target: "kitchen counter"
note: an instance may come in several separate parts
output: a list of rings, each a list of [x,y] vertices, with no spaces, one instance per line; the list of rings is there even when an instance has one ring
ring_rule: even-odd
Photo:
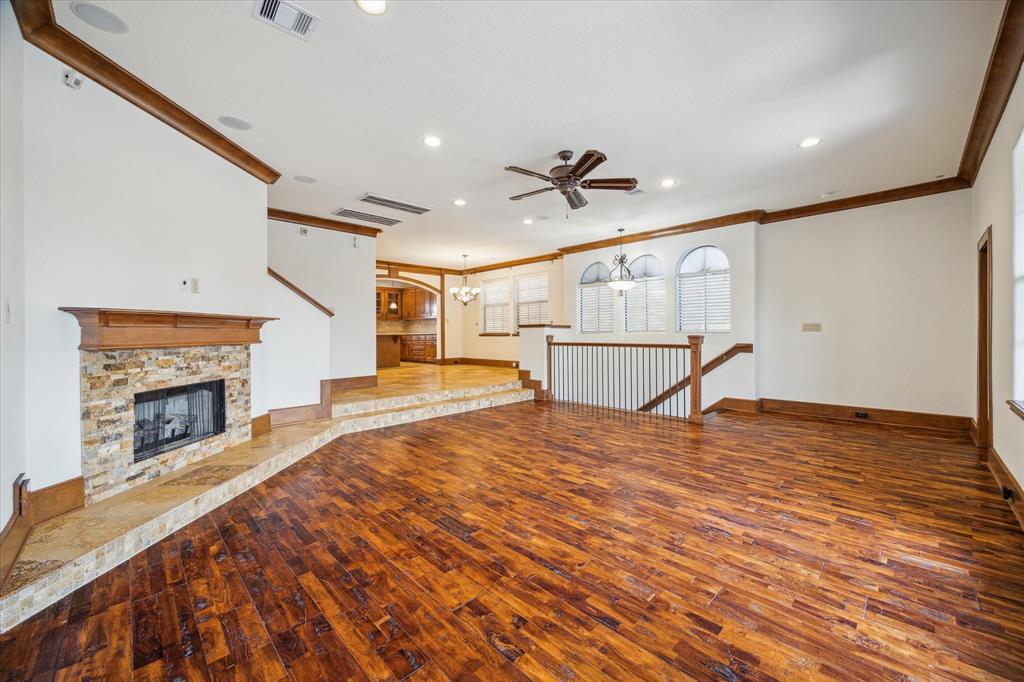
[[[379,336],[436,336],[436,334],[425,333],[419,332],[377,332],[376,335]]]

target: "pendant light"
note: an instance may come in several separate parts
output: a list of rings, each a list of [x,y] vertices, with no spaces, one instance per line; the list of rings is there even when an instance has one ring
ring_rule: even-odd
[[[461,287],[451,287],[450,292],[455,300],[462,303],[465,307],[470,302],[477,299],[481,291],[480,287],[469,287],[467,283],[468,277],[463,273],[463,282]],[[467,269],[468,256],[463,254],[464,263],[463,272]]]
[[[626,263],[627,258],[623,251],[622,235],[625,228],[618,228],[620,243],[620,250],[618,255],[613,258],[611,271],[606,282],[610,288],[619,292],[620,297],[626,291],[637,285],[632,274]]]

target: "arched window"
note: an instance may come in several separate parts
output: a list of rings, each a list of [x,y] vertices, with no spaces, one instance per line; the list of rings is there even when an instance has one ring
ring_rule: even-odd
[[[728,259],[724,252],[713,246],[701,246],[690,251],[680,261],[677,276],[677,330],[683,332],[728,332],[731,328],[731,279]]]
[[[606,283],[611,273],[607,265],[601,262],[595,262],[586,268],[581,277],[579,285],[579,332],[584,333],[609,333],[613,331],[612,315],[613,307],[612,290]]]
[[[667,313],[665,277],[663,267],[657,258],[650,254],[637,257],[630,263],[629,268],[637,285],[625,292],[624,315],[625,319],[624,328],[628,332],[665,331]]]

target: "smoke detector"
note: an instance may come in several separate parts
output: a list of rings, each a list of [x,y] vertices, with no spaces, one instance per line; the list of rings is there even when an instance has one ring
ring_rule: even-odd
[[[320,17],[286,0],[256,0],[252,13],[253,18],[279,29],[304,41],[308,41],[314,29],[320,21]]]

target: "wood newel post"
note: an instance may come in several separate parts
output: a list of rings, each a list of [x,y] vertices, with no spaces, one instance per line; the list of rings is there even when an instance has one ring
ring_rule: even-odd
[[[694,424],[703,424],[701,385],[702,373],[701,348],[704,336],[699,335],[689,335],[688,340],[690,347],[690,409],[688,421]]]
[[[554,341],[554,335],[546,335],[546,390],[547,394],[552,400],[554,399],[553,390],[553,368],[552,359],[553,351],[552,344]]]

